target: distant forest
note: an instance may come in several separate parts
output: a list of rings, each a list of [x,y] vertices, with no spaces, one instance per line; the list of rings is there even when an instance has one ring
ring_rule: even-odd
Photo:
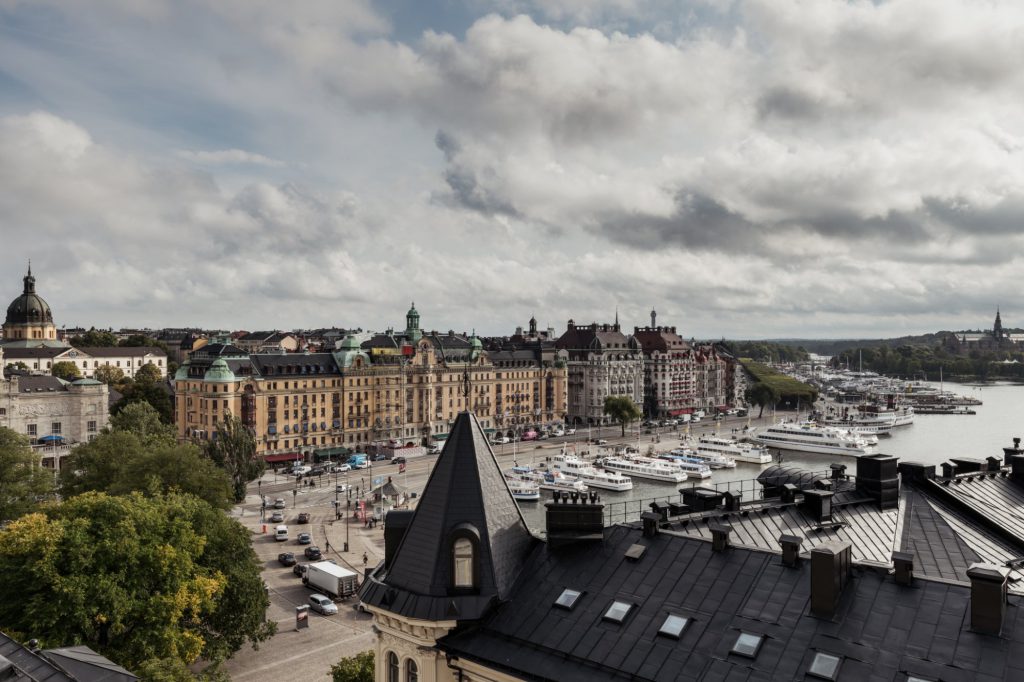
[[[809,351],[801,345],[791,345],[780,342],[756,341],[728,341],[723,344],[736,356],[742,358],[749,358],[756,361],[768,363],[775,362],[797,362],[809,360]]]

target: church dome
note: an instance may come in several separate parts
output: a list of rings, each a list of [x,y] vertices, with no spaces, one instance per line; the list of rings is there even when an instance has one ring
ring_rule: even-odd
[[[211,383],[216,383],[233,382],[237,379],[223,358],[217,358],[206,371],[204,375],[204,382]]]
[[[13,300],[7,309],[4,325],[30,325],[53,324],[53,317],[49,305],[35,291],[35,280],[29,267],[28,274],[23,278],[24,284],[24,290],[22,295]]]

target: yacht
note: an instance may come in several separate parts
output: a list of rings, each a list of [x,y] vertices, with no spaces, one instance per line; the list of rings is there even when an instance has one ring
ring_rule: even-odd
[[[663,461],[643,458],[634,458],[630,459],[615,456],[606,458],[602,462],[602,466],[606,469],[620,472],[634,478],[639,478],[674,483],[681,483],[687,481],[687,474],[678,467]]]
[[[694,447],[692,442],[689,440],[687,446],[671,452],[681,454],[698,459],[708,465],[712,470],[726,468],[736,468],[736,459],[721,453],[709,450],[701,450],[698,446]],[[728,439],[719,439],[725,442],[735,442]]]
[[[870,440],[862,434],[852,433],[846,430],[828,426],[820,426],[813,422],[783,422],[754,432],[754,439],[766,446],[784,450],[856,456],[873,453],[878,439],[872,436]]]
[[[551,458],[551,464],[541,463],[540,467],[548,468],[555,471],[559,471],[570,477],[574,477],[580,480],[590,487],[599,488],[615,491],[627,491],[633,489],[633,482],[629,477],[613,471],[606,471],[594,467],[573,454],[560,454]]]
[[[540,497],[540,486],[535,482],[510,478],[506,474],[506,481],[514,499],[521,501],[539,501]]]
[[[532,482],[538,485],[541,490],[554,490],[584,492],[588,490],[587,485],[582,481],[574,477],[567,476],[559,471],[542,471],[526,466],[515,466],[505,473],[506,479],[511,480]]]
[[[894,426],[893,419],[856,418],[852,419],[822,419],[816,420],[816,423],[822,426],[829,426],[849,431],[866,436],[870,436],[889,435]]]
[[[699,456],[719,456],[733,459],[733,466],[738,462],[761,464],[767,464],[773,462],[773,458],[766,448],[751,443],[739,441],[733,438],[708,435],[699,438],[695,452]]]
[[[702,460],[683,453],[683,451],[675,450],[668,453],[662,453],[658,455],[658,459],[668,462],[678,467],[687,474],[688,478],[709,478],[712,474],[710,466]]]

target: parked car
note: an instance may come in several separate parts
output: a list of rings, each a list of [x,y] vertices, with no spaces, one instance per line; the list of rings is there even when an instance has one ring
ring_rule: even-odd
[[[600,446],[607,445],[608,443],[609,442],[605,439],[601,438],[594,438],[593,443]]]
[[[294,566],[296,563],[296,559],[294,554],[290,552],[286,552],[278,554],[278,561],[284,566]]]
[[[435,455],[440,454],[442,449],[440,445],[436,444],[432,444],[428,449],[428,454]]]
[[[304,553],[306,558],[312,561],[318,561],[322,560],[322,554],[321,550],[317,547],[312,545],[305,548]]]
[[[302,532],[297,535],[297,541],[299,544],[308,545],[312,543],[312,538],[310,533],[306,532]]]
[[[337,614],[338,612],[337,606],[326,596],[319,594],[314,594],[309,597],[310,608],[324,615],[330,615]]]
[[[306,512],[303,512],[298,514],[297,522],[301,524],[305,524],[310,522],[310,514]]]
[[[496,436],[493,441],[494,444],[506,444],[510,443],[510,439],[506,436]]]
[[[549,434],[545,432],[543,432],[539,434],[538,433],[537,440],[546,440],[550,438]]]
[[[316,467],[311,469],[306,475],[311,477],[314,476],[320,476],[325,473],[325,469],[321,467]]]
[[[284,516],[282,511],[278,510],[273,512],[270,518],[270,522],[275,523],[280,523],[284,521]]]
[[[573,435],[577,432],[575,428],[569,428],[565,430],[565,434],[568,435]]]
[[[293,568],[293,572],[296,576],[301,577],[305,575],[307,567],[307,564],[300,563],[296,562]]]
[[[401,456],[397,456],[399,457],[395,457],[391,460],[391,464],[405,464],[406,462],[406,458]]]
[[[382,453],[379,453],[372,456],[371,461],[382,461],[387,460],[387,455],[386,455]]]
[[[272,506],[276,509],[284,509],[286,505],[284,498],[276,498]]]
[[[336,493],[342,493],[346,492],[352,487],[348,484],[340,483],[336,485]]]
[[[331,472],[334,473],[342,473],[347,472],[351,470],[351,466],[347,464],[340,464],[332,467]]]

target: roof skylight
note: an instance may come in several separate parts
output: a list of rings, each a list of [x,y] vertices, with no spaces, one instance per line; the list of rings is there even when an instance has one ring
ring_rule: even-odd
[[[582,594],[580,591],[578,591],[567,588],[563,590],[563,591],[553,605],[570,610],[573,608]]]
[[[689,624],[690,619],[679,615],[669,614],[659,630],[658,634],[677,639],[679,639],[682,633]]]
[[[763,635],[744,632],[740,633],[730,652],[751,658],[755,658],[764,639]]]
[[[841,657],[823,652],[817,652],[808,670],[808,674],[821,679],[830,680],[835,680],[837,676],[842,659]]]
[[[603,617],[607,620],[621,624],[633,607],[633,604],[626,602],[618,601],[614,601],[605,613]]]

